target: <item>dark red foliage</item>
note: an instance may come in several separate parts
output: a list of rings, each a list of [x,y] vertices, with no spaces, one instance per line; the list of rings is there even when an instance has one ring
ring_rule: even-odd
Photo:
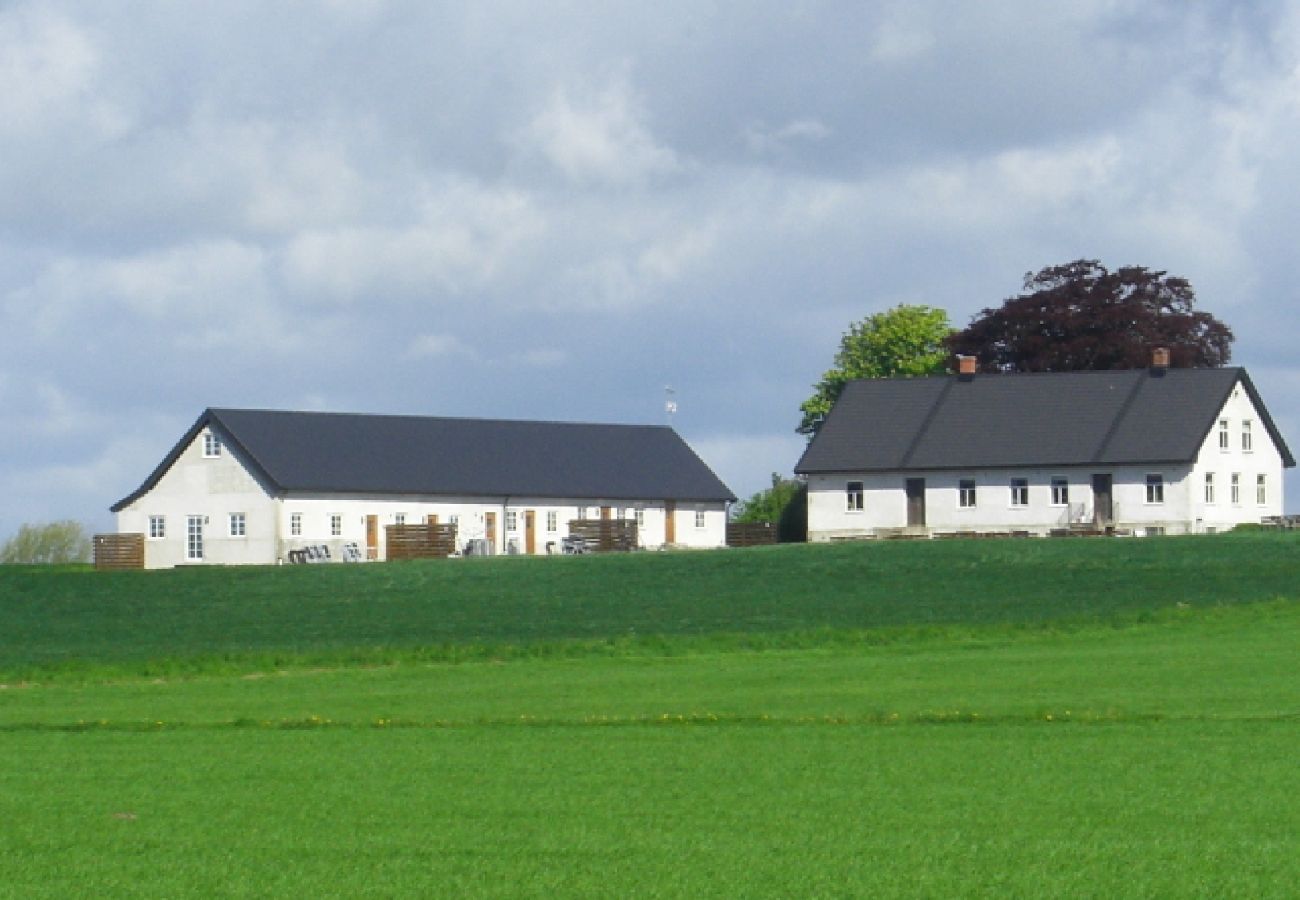
[[[982,371],[1062,371],[1143,368],[1150,365],[1153,348],[1168,347],[1172,367],[1220,367],[1229,362],[1232,330],[1208,313],[1194,310],[1195,294],[1188,280],[1140,267],[1124,267],[1111,272],[1095,260],[1079,260],[1026,275],[1024,291],[998,308],[985,308],[966,329],[950,336],[948,345],[955,353],[976,356]]]

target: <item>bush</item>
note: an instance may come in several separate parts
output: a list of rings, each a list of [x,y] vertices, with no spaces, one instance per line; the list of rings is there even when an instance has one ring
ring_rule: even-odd
[[[63,564],[89,561],[91,557],[91,541],[84,528],[80,523],[70,520],[37,525],[25,524],[19,529],[18,533],[0,548],[0,564]]]

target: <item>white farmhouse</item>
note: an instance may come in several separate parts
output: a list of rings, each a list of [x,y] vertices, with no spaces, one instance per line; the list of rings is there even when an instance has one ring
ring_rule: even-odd
[[[736,497],[673,430],[667,427],[227,409],[206,409],[138,489],[113,506],[119,533],[143,533],[147,568],[194,564],[267,564],[285,561],[290,551],[324,546],[335,561],[351,546],[368,559],[385,559],[385,525],[431,522],[456,525],[457,548],[475,547],[479,552],[539,554],[558,551],[572,519],[635,518],[642,547],[717,547],[725,545],[727,507]]]
[[[794,470],[808,481],[808,534],[810,540],[958,533],[1023,533],[1041,535],[1063,530],[1149,534],[1214,532],[1283,512],[1283,469],[1296,463],[1245,370],[1239,368],[1170,369],[1159,350],[1151,369],[1027,374],[975,374],[973,359],[963,359],[958,376],[862,380],[849,383]]]

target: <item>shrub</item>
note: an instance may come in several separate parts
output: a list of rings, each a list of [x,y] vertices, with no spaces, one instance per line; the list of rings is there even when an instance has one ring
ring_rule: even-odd
[[[90,561],[91,541],[83,526],[76,521],[65,520],[46,524],[24,524],[15,535],[0,548],[0,564],[61,564]]]

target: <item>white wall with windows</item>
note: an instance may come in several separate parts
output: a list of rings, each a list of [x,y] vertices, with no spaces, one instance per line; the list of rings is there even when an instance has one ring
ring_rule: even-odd
[[[1200,486],[1192,512],[1196,530],[1225,530],[1239,523],[1259,522],[1263,517],[1281,515],[1283,511],[1283,460],[1248,393],[1238,386],[1228,400],[1213,429],[1202,446],[1195,465],[1193,478]]]

